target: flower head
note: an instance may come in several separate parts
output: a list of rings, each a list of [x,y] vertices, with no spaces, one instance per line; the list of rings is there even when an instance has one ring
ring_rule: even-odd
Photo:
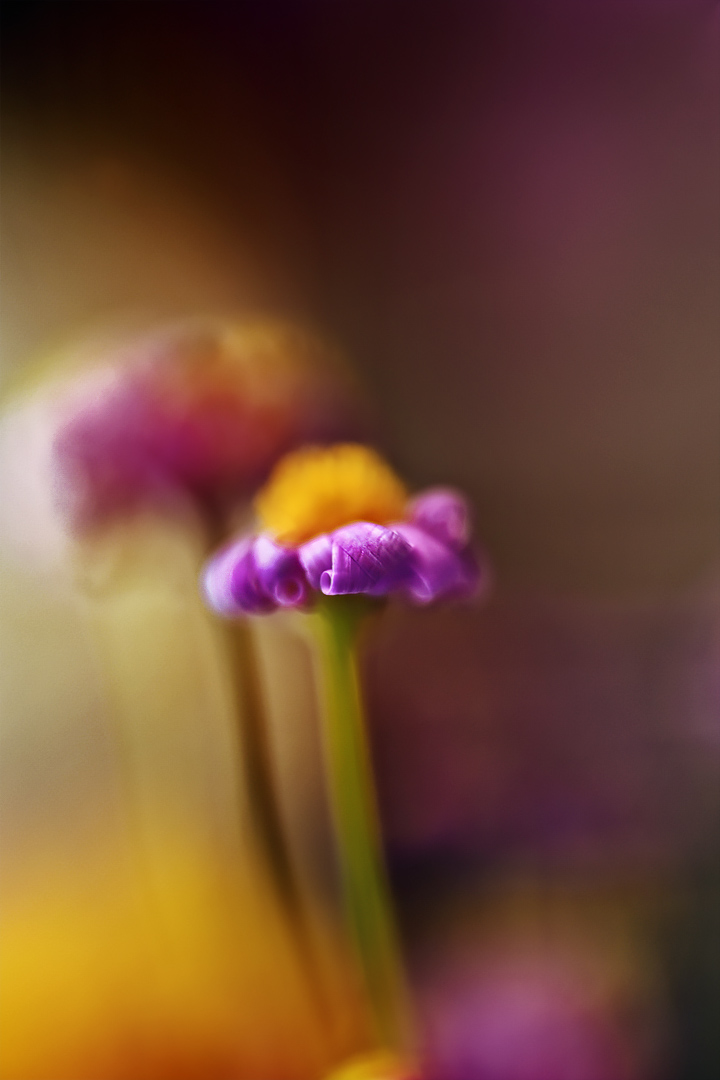
[[[304,448],[282,458],[255,502],[263,531],[230,544],[208,563],[204,578],[205,595],[211,607],[222,615],[261,614],[282,607],[304,607],[311,603],[314,594],[336,595],[363,594],[377,597],[398,593],[421,605],[442,598],[468,597],[476,592],[480,577],[479,565],[470,543],[469,506],[460,494],[450,489],[431,489],[410,501],[401,482],[375,451],[357,444],[344,444],[326,448]]]
[[[71,380],[53,448],[62,510],[80,532],[145,505],[168,505],[179,496],[190,496],[200,507],[212,510],[253,492],[280,454],[310,439],[325,441],[357,429],[359,419],[355,395],[342,365],[324,343],[293,326],[270,322],[226,323],[202,322],[155,333],[105,355],[101,365]]]

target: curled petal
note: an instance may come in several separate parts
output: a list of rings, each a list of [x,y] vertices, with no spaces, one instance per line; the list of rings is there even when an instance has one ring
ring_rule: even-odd
[[[301,546],[298,551],[300,562],[305,572],[308,582],[313,589],[319,590],[321,577],[324,572],[332,570],[332,544],[330,536],[322,534]]]
[[[414,525],[400,523],[393,527],[411,547],[413,576],[406,590],[415,602],[425,604],[440,598],[467,598],[474,594],[478,585],[480,574],[476,558],[469,546],[459,551],[441,542],[424,530]]]
[[[229,578],[230,593],[240,612],[248,614],[259,614],[268,613],[275,609],[276,603],[263,586],[254,555],[254,542],[251,542],[246,550],[232,568]]]
[[[332,565],[320,575],[320,590],[327,595],[341,595],[355,593],[363,593],[373,595],[384,595],[409,583],[412,576],[411,550],[409,544],[396,530],[365,522],[358,522],[336,530],[331,536]]]
[[[268,613],[280,606],[301,606],[307,601],[309,592],[306,578],[296,550],[282,547],[265,535],[246,538],[227,547],[209,562],[204,573],[203,590],[210,607],[222,616],[231,617],[241,614],[257,614]]]
[[[245,538],[240,541],[227,546],[206,563],[202,578],[202,589],[206,600],[211,609],[222,616],[231,617],[239,614],[243,611],[233,593],[233,577],[236,566],[244,560],[251,547],[251,538]]]
[[[466,500],[460,493],[448,488],[434,488],[423,493],[413,500],[410,509],[410,523],[422,529],[436,539],[457,551],[465,549],[470,539],[471,525],[469,508]]]
[[[306,578],[296,549],[291,549],[280,546],[267,536],[261,535],[253,542],[252,551],[257,579],[266,595],[281,606],[297,606],[306,602],[308,597],[308,587]]]

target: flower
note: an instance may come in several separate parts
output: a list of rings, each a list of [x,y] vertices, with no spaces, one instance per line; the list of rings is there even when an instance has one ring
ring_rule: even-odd
[[[309,439],[325,441],[358,429],[357,398],[345,372],[328,346],[296,327],[274,322],[227,323],[204,321],[158,331],[106,352],[101,365],[72,378],[58,405],[60,420],[53,448],[60,508],[78,533],[145,505],[170,505],[181,495],[189,496],[204,510],[216,513],[254,490],[280,455]]]
[[[469,597],[477,592],[481,579],[480,566],[470,542],[470,514],[465,498],[447,487],[427,490],[410,501],[399,479],[375,451],[358,444],[342,444],[326,448],[303,448],[281,459],[255,504],[264,531],[229,544],[208,562],[203,579],[205,595],[210,607],[223,616],[266,613],[281,608],[307,608],[319,592],[328,596],[363,594],[379,598],[396,592],[421,605],[440,599]]]
[[[385,870],[358,672],[357,639],[366,606],[350,601],[357,594],[378,598],[396,592],[421,605],[440,598],[470,596],[477,591],[481,572],[470,542],[469,511],[463,496],[449,489],[432,489],[409,501],[404,485],[376,452],[360,444],[342,444],[324,448],[304,447],[281,460],[254,502],[263,531],[231,544],[209,561],[202,578],[207,605],[224,616],[263,614],[282,608],[310,608],[319,594],[338,599],[320,606],[310,620],[315,646],[327,779],[339,861],[345,922],[352,939],[372,1017],[376,1048],[391,1055],[349,1065],[343,1076],[412,1077],[413,1022],[399,938],[392,909],[391,891]]]

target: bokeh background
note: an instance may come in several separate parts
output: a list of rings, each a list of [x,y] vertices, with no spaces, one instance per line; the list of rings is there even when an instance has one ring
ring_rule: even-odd
[[[367,658],[368,696],[386,839],[421,1015],[443,1075],[501,1080],[612,1080],[627,1077],[711,1078],[720,1065],[720,245],[720,11],[716,3],[686,0],[324,2],[23,2],[3,2],[3,206],[2,374],[10,386],[42,351],[95,327],[131,325],[206,312],[281,314],[320,326],[350,354],[377,412],[377,441],[414,486],[450,481],[469,493],[495,576],[494,595],[482,609],[389,613]]]

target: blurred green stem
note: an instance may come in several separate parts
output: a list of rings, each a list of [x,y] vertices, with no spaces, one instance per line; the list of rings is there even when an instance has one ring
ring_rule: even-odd
[[[402,964],[382,853],[379,823],[358,678],[356,646],[360,624],[372,607],[363,596],[323,598],[311,617],[317,641],[330,795],[337,838],[345,909],[358,953],[380,1045],[397,1050],[409,1049],[410,1024]]]

